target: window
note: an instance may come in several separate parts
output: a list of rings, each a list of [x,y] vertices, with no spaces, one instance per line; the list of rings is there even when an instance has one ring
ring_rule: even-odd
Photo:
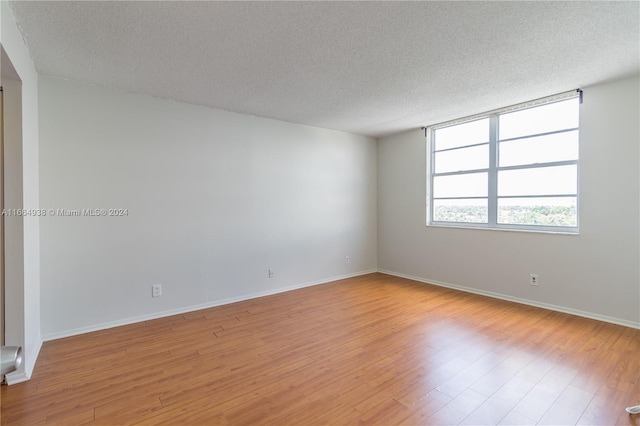
[[[578,90],[426,128],[428,152],[428,224],[433,225],[525,230],[578,233],[579,111],[579,100],[582,92]]]

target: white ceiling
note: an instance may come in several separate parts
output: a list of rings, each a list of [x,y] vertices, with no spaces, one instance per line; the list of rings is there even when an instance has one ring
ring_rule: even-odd
[[[25,2],[10,3],[39,73],[268,118],[375,136],[382,136],[560,92],[640,72],[640,2],[627,2],[193,2],[175,1]]]

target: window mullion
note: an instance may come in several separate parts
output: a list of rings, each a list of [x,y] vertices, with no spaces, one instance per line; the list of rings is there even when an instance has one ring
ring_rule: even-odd
[[[489,164],[488,177],[488,220],[489,226],[495,226],[497,223],[497,175],[498,153],[497,145],[498,133],[498,118],[497,114],[492,114],[490,118]]]

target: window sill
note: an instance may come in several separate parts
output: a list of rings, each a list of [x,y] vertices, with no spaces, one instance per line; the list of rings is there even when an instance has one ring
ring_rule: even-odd
[[[464,225],[454,224],[437,223],[425,225],[428,228],[445,228],[469,230],[495,231],[524,233],[562,235],[579,236],[579,230],[571,231],[573,230],[559,229],[527,229],[503,227],[496,228],[479,225]]]

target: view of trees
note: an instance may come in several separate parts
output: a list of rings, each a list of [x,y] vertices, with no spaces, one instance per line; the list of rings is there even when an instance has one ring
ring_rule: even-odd
[[[486,223],[488,220],[487,208],[479,206],[439,206],[434,208],[434,214],[433,219],[436,221],[456,222],[475,223]]]
[[[498,209],[498,222],[504,224],[518,224],[548,226],[577,226],[577,212],[575,206],[505,206]],[[459,222],[486,223],[488,219],[486,207],[474,206],[441,206],[434,210],[434,220],[438,221]]]

